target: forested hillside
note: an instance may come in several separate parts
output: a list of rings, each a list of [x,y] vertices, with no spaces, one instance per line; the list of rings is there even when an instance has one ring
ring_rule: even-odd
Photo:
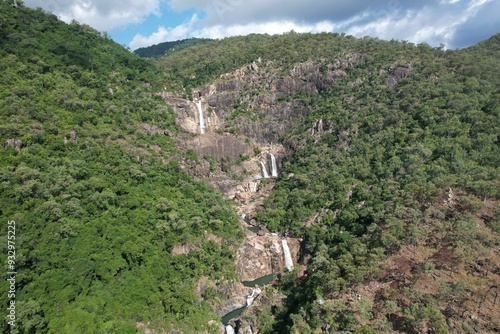
[[[4,309],[15,299],[16,327],[9,325],[5,316],[0,330],[5,333],[213,333],[223,332],[221,317],[243,307],[231,324],[244,333],[500,333],[500,205],[500,78],[500,34],[464,50],[449,50],[401,41],[386,41],[327,33],[315,34],[251,35],[208,41],[188,40],[174,46],[174,50],[154,61],[142,59],[85,24],[65,24],[49,13],[0,0],[0,193],[4,273],[15,271],[15,298],[11,297],[12,282],[3,280],[0,286]],[[268,267],[279,277],[256,293],[236,282],[254,266]],[[292,272],[284,269],[285,235],[299,255]],[[197,176],[234,198],[231,203]],[[273,176],[265,178],[266,166],[279,163]],[[16,251],[13,259],[7,257],[8,240]],[[7,232],[7,225],[16,227],[13,240]],[[248,221],[258,232],[241,229]],[[255,301],[250,308],[248,290]]]
[[[182,329],[187,333],[209,330],[208,321],[219,319],[209,305],[214,296],[207,295],[202,299],[195,295],[195,284],[201,276],[216,280],[234,276],[233,247],[242,234],[231,206],[218,194],[182,171],[179,162],[185,155],[177,148],[172,138],[178,131],[174,124],[174,116],[168,106],[155,94],[159,83],[154,66],[110,40],[90,27],[76,22],[65,24],[51,14],[0,0],[0,183],[2,262],[4,270],[1,291],[3,313],[0,328],[1,333],[135,333],[139,327],[161,330]],[[15,299],[8,295],[10,282],[5,280],[7,269],[7,224],[15,220],[15,244],[15,262],[8,272],[15,271]],[[15,301],[16,312],[15,327],[7,324],[7,308],[11,299]],[[190,254],[171,255],[175,245],[190,244]],[[207,235],[221,238],[222,242],[208,241]]]
[[[189,97],[194,87],[220,120],[217,131],[226,131],[262,140],[256,129],[266,130],[286,148],[281,175],[263,209],[255,215],[259,223],[273,231],[303,239],[303,266],[307,267],[282,278],[279,289],[288,296],[282,306],[269,305],[245,317],[253,329],[264,333],[361,332],[477,332],[492,333],[500,331],[500,304],[498,293],[500,240],[499,236],[500,152],[498,137],[500,130],[500,50],[500,34],[468,49],[452,51],[421,44],[353,37],[335,34],[297,34],[293,32],[279,36],[255,35],[228,38],[180,51],[157,61],[171,88]],[[254,123],[253,129],[245,128],[244,123]]]
[[[163,56],[167,56],[173,53],[189,47],[197,45],[206,43],[210,41],[210,39],[200,38],[193,38],[189,39],[179,40],[177,41],[165,42],[146,47],[139,48],[136,50],[134,52],[142,57],[151,58],[155,58]]]

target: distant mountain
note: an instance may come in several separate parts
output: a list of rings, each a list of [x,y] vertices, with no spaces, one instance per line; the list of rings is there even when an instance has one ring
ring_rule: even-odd
[[[134,52],[142,57],[149,58],[155,58],[171,54],[172,53],[189,47],[206,43],[212,40],[211,39],[197,38],[192,38],[190,39],[179,40],[177,41],[165,42],[157,44],[147,47],[140,48],[134,51]]]

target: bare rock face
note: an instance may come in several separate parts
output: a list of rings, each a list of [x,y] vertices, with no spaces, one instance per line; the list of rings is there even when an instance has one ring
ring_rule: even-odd
[[[172,249],[171,254],[175,256],[178,255],[184,254],[188,254],[192,251],[194,251],[198,250],[198,247],[195,245],[191,243],[186,243],[188,244],[179,245],[175,245]]]
[[[217,130],[234,131],[264,143],[277,143],[293,125],[295,119],[307,115],[309,110],[301,99],[289,100],[290,96],[301,91],[314,94],[329,88],[338,80],[347,75],[345,69],[356,65],[362,58],[358,53],[338,60],[330,64],[307,62],[299,63],[286,73],[281,73],[270,64],[259,65],[252,63],[242,67],[230,73],[224,74],[217,80],[193,92],[194,99],[201,102],[205,127],[205,132],[213,132]],[[161,95],[177,115],[177,122],[180,127],[191,133],[200,133],[200,119],[199,112],[194,102],[165,91]]]
[[[23,142],[21,140],[17,139],[9,139],[5,142],[5,146],[9,146],[12,147],[18,151],[22,148],[23,144]]]
[[[196,177],[203,178],[208,177],[210,174],[210,166],[209,162],[203,159],[198,162],[190,160],[185,161],[185,167],[189,168],[189,173],[194,176]]]
[[[406,63],[394,69],[390,69],[390,73],[387,80],[387,84],[391,87],[393,87],[400,81],[406,78],[410,75],[412,69],[412,65],[410,63]]]
[[[241,281],[252,281],[267,275],[283,272],[285,267],[284,262],[284,256],[282,244],[282,238],[277,235],[271,234],[267,234],[263,236],[253,235],[247,238],[238,250],[236,263],[237,271]],[[287,238],[287,240],[294,263],[297,263],[300,253],[300,244],[299,240],[291,238]]]
[[[225,328],[223,324],[219,322],[214,320],[210,320],[208,323],[209,326],[212,327],[216,327],[219,334],[225,334],[226,332]],[[208,334],[208,331],[204,331],[207,333]]]
[[[201,299],[204,291],[208,288],[212,288],[222,295],[223,303],[214,307],[214,312],[221,317],[239,308],[246,306],[247,296],[251,294],[252,289],[244,286],[240,283],[235,281],[227,281],[219,282],[216,284],[206,278],[202,278],[198,281],[196,292]]]
[[[233,135],[229,134],[222,135],[213,133],[206,133],[190,140],[185,144],[201,157],[208,155],[217,159],[228,158],[232,159],[233,161],[238,159],[242,155],[249,155],[253,153],[252,146],[244,142],[244,141]]]

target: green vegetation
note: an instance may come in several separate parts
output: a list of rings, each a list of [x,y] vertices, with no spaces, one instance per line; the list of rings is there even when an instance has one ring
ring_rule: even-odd
[[[496,36],[473,48],[454,52],[438,50],[422,45],[409,47],[405,44],[395,43],[384,51],[380,49],[371,52],[360,47],[365,62],[348,71],[348,77],[320,96],[311,96],[311,113],[284,142],[288,147],[298,147],[285,166],[284,173],[294,173],[295,177],[280,182],[257,218],[271,229],[287,231],[291,234],[304,238],[307,251],[314,255],[309,267],[311,273],[307,280],[291,294],[295,297],[286,310],[284,323],[278,324],[273,331],[287,333],[299,326],[294,319],[298,317],[314,328],[322,324],[325,316],[310,299],[319,290],[321,294],[332,298],[378,274],[383,259],[408,245],[435,247],[446,243],[457,256],[482,252],[500,241],[499,235],[487,226],[477,225],[475,216],[485,205],[483,201],[492,200],[496,202],[500,197],[500,149],[498,138],[500,132],[499,79],[491,74],[500,71],[498,48],[500,35]],[[416,322],[426,317],[428,323],[439,332],[447,332],[442,312],[447,306],[429,297],[431,301],[419,302],[405,311],[407,321],[418,327]],[[392,88],[387,87],[386,76],[381,76],[378,70],[390,64],[412,63],[412,74]],[[314,140],[305,135],[317,119],[323,119],[330,129]],[[327,212],[320,221],[308,226],[304,224],[319,212]],[[356,325],[342,320],[347,326],[338,330],[354,330]],[[458,204],[445,203],[451,198],[460,198]],[[355,78],[361,79],[358,85],[351,85]],[[367,321],[364,311],[358,316]],[[490,211],[489,218],[499,220]],[[362,39],[355,44],[366,44]],[[472,263],[473,258],[463,259]]]
[[[232,208],[219,194],[182,172],[177,161],[183,157],[168,134],[175,134],[174,116],[155,91],[159,81],[153,65],[106,38],[90,27],[74,22],[68,25],[40,9],[32,10],[23,6],[14,7],[0,0],[0,140],[2,144],[11,139],[22,141],[21,149],[5,145],[0,148],[0,194],[2,227],[10,220],[16,221],[16,285],[17,327],[11,333],[135,333],[137,321],[152,329],[182,328],[187,332],[208,330],[208,320],[217,319],[210,305],[210,295],[203,300],[195,294],[196,283],[202,275],[214,280],[234,277],[233,248],[242,233]],[[189,254],[172,255],[173,247],[190,244]],[[204,239],[205,232],[223,237],[225,241],[220,244]],[[2,300],[6,306],[8,283],[4,278],[0,286]],[[3,316],[0,332],[9,333],[10,327]],[[5,265],[7,252],[3,251],[0,260]],[[7,234],[2,232],[3,245],[7,245]]]
[[[374,332],[450,332],[446,321],[452,319],[459,330],[470,331],[474,311],[479,310],[484,331],[497,331],[500,323],[484,311],[497,307],[489,296],[498,291],[498,269],[494,258],[499,252],[500,126],[500,34],[469,49],[452,51],[421,44],[328,34],[253,35],[214,41],[181,41],[169,55],[150,62],[124,49],[87,25],[62,23],[53,15],[0,0],[0,143],[1,220],[16,222],[16,277],[17,333],[135,333],[137,324],[161,331],[180,329],[187,333],[214,331],[207,323],[216,317],[211,306],[220,302],[220,293],[211,287],[198,296],[195,288],[201,277],[216,281],[235,277],[234,249],[243,235],[231,205],[209,187],[184,173],[178,160],[200,161],[194,152],[176,147],[175,115],[157,94],[165,86],[187,96],[226,73],[256,61],[262,69],[285,77],[300,63],[320,64],[320,74],[327,72],[329,63],[343,72],[331,86],[319,87],[317,93],[298,91],[277,98],[276,102],[299,103],[308,110],[291,128],[278,134],[287,151],[281,175],[257,220],[271,230],[302,238],[305,252],[310,256],[306,275],[297,280],[298,268],[281,276],[279,288],[287,297],[282,306],[264,306],[265,314],[255,322],[262,333]],[[233,122],[266,122],[262,110],[250,110],[246,97],[265,94],[267,87],[245,87],[245,98],[227,107]],[[353,293],[371,282],[394,286],[363,297]],[[8,281],[0,283],[2,300],[7,301]],[[221,243],[208,240],[206,233],[222,237]],[[311,130],[320,119],[323,126],[312,134]],[[10,330],[5,320],[0,325],[2,333]],[[211,171],[219,165],[209,157]],[[433,280],[435,289],[421,288]],[[242,154],[235,164],[249,159]],[[5,264],[7,252],[3,252],[0,261]]]
[[[177,41],[165,42],[150,46],[136,49],[134,52],[142,57],[151,58],[155,58],[163,56],[167,56],[174,53],[187,48],[193,46],[206,43],[212,40],[209,39],[201,38],[191,38],[189,39],[179,40]]]
[[[398,41],[382,41],[370,38],[357,39],[337,34],[296,34],[292,32],[279,36],[257,35],[234,37],[197,46],[158,60],[158,65],[171,78],[172,88],[187,91],[217,79],[220,75],[256,61],[263,71],[279,71],[283,77],[297,64],[307,62],[324,66],[345,61],[344,65],[335,65],[347,73],[329,88],[313,93],[299,92],[279,98],[284,101],[299,101],[308,107],[308,115],[298,120],[293,130],[281,135],[281,142],[290,151],[283,165],[283,175],[295,175],[278,181],[257,220],[272,230],[303,238],[306,252],[312,255],[307,275],[299,284],[295,278],[282,279],[281,288],[288,296],[287,303],[274,311],[274,325],[266,319],[265,331],[271,333],[310,333],[326,327],[334,331],[367,332],[390,330],[391,326],[401,326],[399,330],[421,330],[428,326],[439,332],[448,332],[443,316],[459,318],[464,310],[451,310],[441,297],[414,287],[419,278],[432,275],[438,265],[443,270],[443,263],[467,271],[480,256],[494,262],[489,249],[498,249],[499,237],[498,233],[500,185],[500,149],[498,138],[500,131],[500,65],[499,56],[500,34],[471,48],[455,51]],[[371,280],[377,280],[389,256],[413,252],[407,275],[412,280],[390,298],[386,295],[374,304],[369,300],[355,306],[342,303],[317,305],[317,295],[335,300]],[[466,290],[469,300],[474,300],[476,292],[483,294],[495,287],[496,272],[490,266],[488,278],[483,281],[471,279]],[[387,318],[382,310],[384,302],[412,303],[397,311],[397,319]],[[243,123],[249,110],[227,107]],[[322,119],[323,130],[311,137],[311,129]],[[472,312],[475,307],[461,306]],[[449,260],[441,259],[449,251]]]

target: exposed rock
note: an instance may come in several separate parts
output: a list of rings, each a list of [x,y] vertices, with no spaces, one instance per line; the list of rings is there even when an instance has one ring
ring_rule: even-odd
[[[408,77],[409,76],[411,72],[412,66],[410,63],[407,63],[401,66],[400,66],[395,69],[394,70],[390,69],[390,73],[387,80],[387,84],[391,87],[394,87],[397,83],[403,79]]]
[[[278,142],[282,137],[293,125],[293,120],[308,114],[308,107],[300,100],[280,100],[280,98],[290,96],[300,91],[311,93],[317,93],[330,87],[338,80],[347,75],[344,69],[354,66],[362,57],[358,54],[354,54],[330,64],[307,62],[297,64],[285,76],[272,66],[261,70],[257,64],[251,63],[232,72],[222,75],[220,79],[203,87],[198,91],[193,92],[193,96],[201,101],[206,125],[205,132],[213,132],[218,129],[227,130],[231,129],[261,142]],[[177,116],[177,123],[184,130],[195,134],[199,134],[199,114],[194,103],[186,99],[164,91],[160,94],[172,107]],[[242,117],[236,117],[232,115],[236,108],[246,114]]]
[[[5,142],[5,146],[9,146],[12,147],[18,151],[22,148],[23,144],[23,142],[21,140],[17,139],[9,139]]]
[[[226,159],[222,158],[221,161],[221,168],[220,166],[221,171],[225,173],[229,172],[230,168],[229,162]]]
[[[191,243],[187,243],[187,244],[173,246],[171,253],[173,255],[189,254],[191,251],[196,250],[199,248],[195,245]]]
[[[235,195],[234,199],[240,201],[245,201],[251,198],[252,197],[252,193],[246,192],[237,192]]]
[[[189,169],[189,173],[194,176],[202,178],[208,177],[210,174],[210,163],[204,159],[203,159],[199,161],[188,160],[184,162],[186,167],[190,168]]]
[[[238,334],[253,334],[254,332],[250,323],[246,319],[244,320],[240,319],[237,323]]]
[[[156,334],[157,332],[148,328],[150,324],[148,322],[147,324],[142,322],[137,322],[136,324],[136,328],[139,329],[140,329],[146,334]]]
[[[159,153],[162,151],[161,147],[157,145],[149,145],[149,149],[150,148],[156,152]]]
[[[236,263],[237,271],[241,281],[252,281],[256,279],[270,274],[283,272],[285,268],[281,237],[271,234],[260,236],[254,234],[249,235],[237,251],[237,259]],[[300,243],[297,239],[287,238],[287,240],[294,263],[297,263],[300,255]]]
[[[222,243],[224,239],[223,238],[213,234],[206,231],[205,230],[204,235],[206,240],[210,240],[215,242],[219,244],[221,244]]]
[[[221,281],[215,282],[210,280],[206,277],[202,277],[198,282],[196,292],[199,298],[203,298],[203,293],[206,289],[210,288],[218,292],[222,297],[222,302],[214,306],[214,311],[217,315],[222,317],[227,314],[233,311],[241,308],[247,306],[247,297],[251,295],[254,289],[245,286],[239,282],[233,281]]]
[[[145,123],[143,123],[139,125],[139,127],[140,131],[148,135],[170,135],[169,131],[165,129],[162,129],[154,125],[149,124]],[[75,139],[76,137],[76,132],[75,134]]]
[[[225,334],[226,332],[225,327],[221,322],[213,320],[211,320],[208,322],[208,326],[211,327],[215,327],[217,328],[219,333],[221,334]]]
[[[234,161],[240,158],[240,156],[253,154],[252,146],[244,142],[244,138],[240,138],[229,134],[222,135],[211,133],[206,133],[196,137],[186,142],[187,147],[193,150],[198,156],[202,157],[206,155],[211,156],[217,159],[225,159],[229,158]]]

